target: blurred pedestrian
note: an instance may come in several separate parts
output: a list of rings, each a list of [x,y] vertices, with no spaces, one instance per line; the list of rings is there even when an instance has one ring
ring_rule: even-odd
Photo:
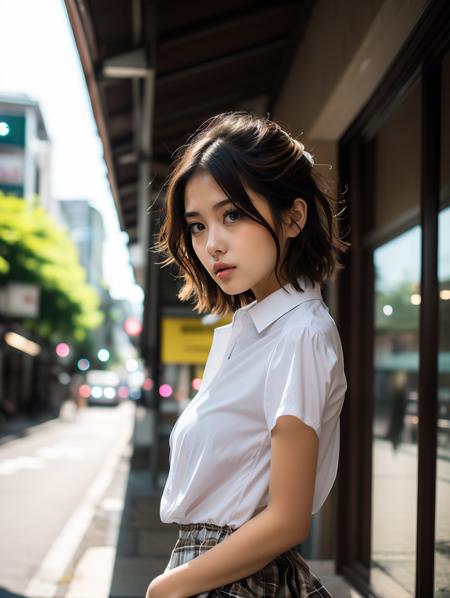
[[[163,264],[176,263],[185,282],[178,295],[181,301],[194,300],[197,312],[224,315],[233,310],[233,323],[216,328],[200,390],[178,418],[170,438],[170,468],[160,505],[161,521],[178,525],[179,534],[166,570],[149,584],[147,598],[242,596],[290,596],[331,597],[295,547],[307,538],[312,514],[318,512],[335,482],[339,451],[339,418],[346,389],[342,348],[336,325],[322,299],[321,285],[340,266],[336,255],[349,246],[338,235],[334,207],[338,202],[304,145],[272,121],[241,111],[221,114],[206,121],[180,153],[168,181],[164,219],[156,249],[166,254]]]
[[[404,428],[407,403],[407,376],[406,372],[400,370],[393,373],[392,379],[391,410],[388,429],[386,434],[386,438],[391,441],[394,452],[396,453],[401,444]]]
[[[84,381],[84,376],[80,373],[77,372],[72,375],[69,391],[69,395],[70,399],[74,401],[78,410],[86,408],[87,403],[87,398],[80,393],[80,389]]]

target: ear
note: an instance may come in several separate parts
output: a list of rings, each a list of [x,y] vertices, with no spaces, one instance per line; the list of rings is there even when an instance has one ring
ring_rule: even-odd
[[[305,200],[301,198],[296,198],[291,208],[286,213],[283,219],[283,226],[285,238],[292,238],[298,236],[304,228],[307,218],[307,204]]]

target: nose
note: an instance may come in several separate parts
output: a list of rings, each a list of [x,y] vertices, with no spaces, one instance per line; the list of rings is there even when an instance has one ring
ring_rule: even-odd
[[[225,240],[223,234],[219,225],[212,225],[209,227],[206,248],[210,255],[213,256],[219,251],[224,254],[226,250],[225,244]]]

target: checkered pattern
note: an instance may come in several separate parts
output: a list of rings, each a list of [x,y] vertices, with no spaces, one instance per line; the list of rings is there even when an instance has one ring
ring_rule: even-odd
[[[294,547],[275,558],[261,570],[247,577],[213,590],[196,595],[196,598],[221,598],[225,597],[246,598],[333,598],[318,578],[314,576],[304,559]],[[210,523],[187,524],[178,526],[179,536],[173,550],[165,572],[191,560],[208,550],[231,534],[234,530],[228,526],[221,527]]]

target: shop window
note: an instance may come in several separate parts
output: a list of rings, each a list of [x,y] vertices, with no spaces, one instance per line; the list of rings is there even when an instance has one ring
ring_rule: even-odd
[[[438,362],[437,449],[436,484],[435,552],[435,564],[434,581],[435,595],[443,595],[450,592],[450,444],[450,235],[450,69],[450,51],[443,60],[442,80],[441,147],[440,203],[441,207],[438,218],[438,290],[439,294],[438,305],[439,329]]]
[[[382,595],[401,597],[414,595],[416,568],[416,544],[418,445],[419,318],[420,314],[421,248],[421,228],[417,224],[377,248],[373,252],[375,281],[374,286],[374,330],[372,476],[371,563],[370,577],[372,586]],[[378,230],[391,229],[393,224],[406,221],[420,210],[421,176],[421,81],[417,81],[414,86],[384,122],[374,139],[375,155],[375,225]]]
[[[374,334],[373,442],[372,447],[373,470],[372,475],[372,512],[371,583],[382,595],[409,596],[414,595],[416,542],[418,430],[419,307],[420,303],[420,261],[421,229],[417,226],[377,249],[374,253],[375,279]]]

